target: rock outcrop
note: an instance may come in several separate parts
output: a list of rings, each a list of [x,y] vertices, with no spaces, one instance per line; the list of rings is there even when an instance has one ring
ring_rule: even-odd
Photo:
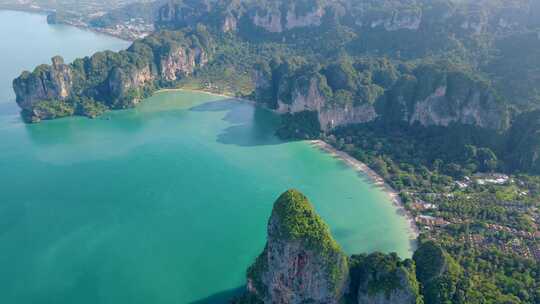
[[[320,92],[319,85],[320,78],[312,78],[309,82],[308,88],[296,87],[293,90],[291,103],[287,103],[279,98],[277,113],[297,113],[307,111],[316,112],[318,116],[318,120],[321,127],[322,131],[327,131],[343,125],[361,123],[365,123],[373,120],[378,116],[373,105],[365,103],[361,104],[334,104]]]
[[[204,66],[208,61],[206,52],[200,48],[188,49],[181,47],[177,47],[166,54],[160,61],[161,77],[167,81],[174,81],[182,77],[191,75],[197,67]]]
[[[353,255],[351,258],[351,293],[356,296],[354,303],[363,304],[417,304],[422,303],[419,284],[416,278],[414,262],[410,260],[402,260],[395,254],[386,255],[381,253],[374,253],[369,255]]]
[[[507,106],[500,100],[489,86],[481,81],[472,78],[462,71],[443,71],[434,69],[428,65],[416,70],[413,77],[405,76],[393,87],[386,93],[384,101],[378,110],[389,119],[405,121],[411,124],[419,123],[424,126],[447,126],[454,124],[472,125],[478,127],[496,130],[505,130],[509,124],[509,115]],[[395,112],[389,115],[390,110]]]
[[[425,126],[449,126],[453,124],[469,125],[494,130],[505,130],[509,124],[509,116],[508,107],[498,98],[489,85],[480,80],[473,78],[463,71],[443,69],[430,65],[420,66],[399,76],[393,74],[391,64],[384,72],[375,68],[369,72],[375,76],[371,83],[358,81],[361,70],[355,70],[352,66],[333,70],[328,69],[312,70],[302,67],[295,70],[284,72],[283,65],[271,71],[262,67],[260,71],[253,73],[253,82],[256,88],[254,98],[280,113],[294,115],[298,113],[312,112],[316,114],[317,123],[320,127],[320,131],[327,131],[346,125],[366,123],[379,119],[393,123],[419,124]],[[289,129],[303,137],[304,132]]]
[[[263,10],[257,8],[255,9],[250,9],[249,5],[247,10],[249,18],[254,25],[272,33],[280,33],[287,30],[292,30],[297,28],[312,27],[320,26],[325,12],[325,6],[329,4],[316,1],[307,1],[311,3],[283,2],[277,1],[277,2],[272,3]]]
[[[299,81],[285,80],[287,88],[282,87],[276,89],[279,91],[288,90],[291,92],[281,96],[277,95],[277,100],[265,100],[270,107],[274,107],[277,112],[283,114],[293,114],[305,112],[313,112],[317,114],[318,123],[323,131],[330,130],[337,127],[349,124],[364,123],[374,120],[377,116],[374,106],[368,103],[348,104],[341,104],[333,103],[327,95],[321,91],[321,86],[326,86],[326,79],[321,75],[311,75],[308,81]],[[254,74],[253,81],[256,87],[255,94],[255,98],[263,102],[269,93],[262,93],[272,89],[271,82],[264,73],[258,72]]]
[[[193,74],[195,70],[207,64],[209,60],[209,47],[201,43],[197,33],[188,32],[189,36],[182,32],[166,34],[154,35],[134,43],[128,50],[117,53],[108,51],[97,53],[92,56],[77,60],[71,64],[64,64],[62,57],[54,57],[52,65],[41,65],[32,72],[23,72],[13,83],[17,102],[23,111],[23,115],[27,121],[33,122],[76,114],[94,116],[97,111],[88,111],[88,107],[103,109],[118,109],[131,107],[137,104],[155,88],[155,83],[167,84]]]
[[[133,106],[139,103],[143,94],[139,94],[139,90],[150,84],[154,81],[155,77],[152,73],[149,66],[146,66],[142,68],[128,68],[116,67],[112,69],[106,82],[108,90],[106,94],[109,100],[108,105],[112,108],[125,108]]]
[[[241,19],[246,17],[249,22],[246,26],[255,27],[262,29],[270,33],[281,33],[287,30],[305,27],[320,26],[325,12],[325,8],[331,5],[331,2],[310,0],[297,2],[293,1],[269,1],[262,4],[258,1],[230,1],[226,0],[218,1],[192,1],[170,1],[162,6],[159,10],[156,24],[161,28],[179,28],[187,26],[194,26],[199,22],[212,22],[215,27],[220,29],[224,32],[230,32],[237,31]],[[209,16],[214,16],[211,21]]]
[[[180,28],[195,25],[205,17],[214,6],[214,1],[202,0],[185,0],[181,1],[175,0],[171,0],[163,4],[158,10],[156,24],[158,28]]]
[[[247,293],[232,302],[236,304],[258,303],[279,304],[301,304],[305,303],[322,304],[352,303],[365,304],[423,304],[419,283],[416,278],[415,265],[411,259],[401,260],[395,253],[389,254],[378,253],[355,255],[349,258],[345,256],[330,234],[328,227],[316,213],[306,197],[296,190],[289,190],[281,195],[275,203],[268,225],[268,240],[263,252],[248,270],[247,279]]]
[[[348,267],[347,258],[330,234],[329,228],[316,213],[313,207],[305,196],[296,190],[289,190],[280,196],[274,206],[268,225],[268,238],[266,246],[263,252],[257,259],[255,263],[248,271],[248,291],[265,303],[280,304],[321,303],[327,304],[338,303],[345,293],[348,282]]]
[[[62,57],[57,56],[52,59],[52,65],[42,65],[36,68],[33,73],[27,72],[23,72],[21,76],[13,81],[13,87],[17,96],[16,101],[21,108],[26,111],[32,111],[34,105],[41,101],[64,101],[70,96],[73,83],[72,76],[72,72],[70,66],[65,64]]]

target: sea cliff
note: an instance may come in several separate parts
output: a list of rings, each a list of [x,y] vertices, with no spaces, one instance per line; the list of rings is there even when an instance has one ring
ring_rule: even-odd
[[[62,58],[57,56],[52,59],[52,65],[41,65],[32,72],[23,72],[13,83],[17,102],[26,121],[33,122],[76,114],[92,117],[107,109],[118,109],[131,107],[137,104],[157,88],[192,74],[195,70],[207,64],[212,52],[207,40],[202,39],[206,32],[202,31],[166,32],[137,41],[127,50],[116,53],[108,51],[97,53],[91,56],[76,60],[70,64],[65,64]]]
[[[268,225],[267,243],[263,251],[247,272],[246,294],[232,301],[237,304],[258,303],[276,303],[291,304],[310,303],[329,304],[333,303],[384,304],[423,304],[423,297],[420,292],[420,285],[416,277],[415,260],[402,260],[395,254],[378,253],[355,255],[347,257],[333,238],[327,226],[306,197],[297,190],[288,190],[279,197],[275,203]],[[417,263],[424,264],[430,258],[422,253],[417,256]]]

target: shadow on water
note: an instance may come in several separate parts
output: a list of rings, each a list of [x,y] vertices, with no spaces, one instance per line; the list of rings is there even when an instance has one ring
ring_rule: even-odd
[[[120,111],[107,113],[95,119],[91,119],[77,116],[41,122],[37,124],[26,124],[25,127],[27,135],[34,144],[44,146],[85,141],[97,135],[101,134],[109,136],[117,136],[122,137],[133,136],[139,133],[145,127],[145,121],[143,116],[136,113],[126,112],[130,110],[124,110]]]
[[[233,298],[242,294],[242,292],[246,289],[243,287],[238,287],[238,288],[222,291],[214,294],[202,299],[190,302],[190,304],[223,304],[230,303],[230,302]]]
[[[279,139],[275,134],[280,121],[279,116],[266,109],[244,102],[240,102],[233,99],[223,100],[205,103],[194,107],[190,109],[191,111],[204,112],[226,112],[223,120],[234,125],[224,129],[217,137],[217,142],[228,145],[234,145],[246,147],[253,146],[276,145],[286,143]]]

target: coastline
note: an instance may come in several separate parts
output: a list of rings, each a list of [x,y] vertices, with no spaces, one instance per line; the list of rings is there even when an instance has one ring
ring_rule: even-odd
[[[233,99],[247,103],[254,105],[258,105],[255,101],[239,97],[223,94],[197,89],[181,88],[167,88],[163,89],[160,89],[152,93],[153,94],[171,92],[184,92],[201,93],[222,97],[222,98]]]
[[[409,226],[409,239],[415,244],[420,233],[413,216],[405,207],[399,196],[399,193],[384,181],[384,179],[368,166],[365,163],[361,162],[345,152],[338,150],[329,144],[319,139],[320,140],[309,140],[308,142],[311,146],[331,155],[332,156],[342,161],[354,170],[365,175],[375,186],[381,188],[383,191],[390,199],[400,215],[404,216]],[[222,94],[214,93],[203,90],[191,89],[178,88],[174,89],[160,89],[154,93],[182,91],[188,92],[203,93],[231,99],[235,99],[255,105],[257,105],[257,103],[251,100]]]
[[[383,178],[378,175],[375,171],[370,168],[365,163],[361,162],[345,152],[338,150],[329,144],[321,140],[310,140],[309,143],[314,147],[319,149],[344,162],[348,166],[360,173],[363,173],[368,179],[372,181],[375,186],[381,188],[390,199],[400,215],[404,216],[409,226],[410,240],[415,242],[419,235],[419,230],[412,215],[405,207],[399,196],[398,192],[385,182]]]
[[[48,25],[55,25],[70,26],[82,30],[115,38],[129,42],[133,42],[135,39],[132,38],[125,35],[110,33],[110,32],[91,27],[92,26],[75,24],[68,22],[60,22],[55,24],[51,24],[47,22]],[[22,7],[18,7],[0,6],[0,11],[7,11],[27,13],[34,14],[44,15],[46,18],[50,14],[56,10],[50,9],[40,8]]]

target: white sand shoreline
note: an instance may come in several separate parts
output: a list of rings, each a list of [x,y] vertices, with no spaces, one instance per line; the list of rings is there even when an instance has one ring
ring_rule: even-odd
[[[160,89],[154,92],[153,94],[170,92],[187,92],[198,93],[202,93],[210,95],[222,97],[222,98],[233,99],[248,103],[255,105],[257,104],[257,103],[251,100],[246,99],[239,97],[222,94],[209,92],[209,91],[193,89],[181,88],[169,88],[165,89]]]
[[[409,239],[414,242],[416,241],[419,235],[419,230],[412,215],[404,206],[397,192],[385,182],[383,178],[365,164],[361,162],[345,152],[337,150],[329,144],[321,140],[313,140],[308,141],[312,146],[321,150],[343,161],[347,165],[356,171],[363,174],[372,181],[374,185],[381,188],[389,197],[400,215],[404,216],[409,225]],[[213,95],[225,98],[234,99],[256,105],[254,101],[232,96],[214,93],[202,90],[177,88],[175,89],[161,89],[154,93],[165,92],[171,92],[180,91],[202,93]]]
[[[381,188],[389,197],[396,208],[399,214],[405,216],[410,228],[409,233],[410,240],[415,241],[420,234],[413,216],[404,206],[397,192],[385,182],[383,178],[365,164],[361,162],[345,152],[338,150],[329,144],[321,140],[312,140],[308,142],[313,146],[329,154],[338,159],[342,160],[347,165],[356,171],[362,173],[373,182],[374,185]]]

